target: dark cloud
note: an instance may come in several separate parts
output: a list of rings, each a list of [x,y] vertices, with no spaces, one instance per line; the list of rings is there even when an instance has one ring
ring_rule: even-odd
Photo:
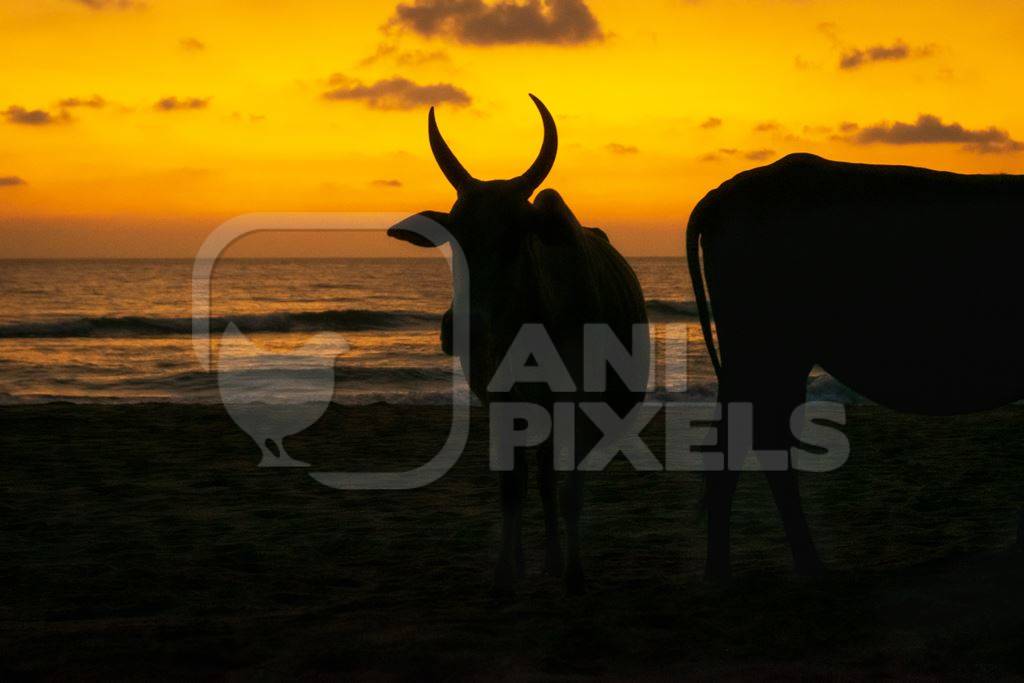
[[[8,123],[20,125],[40,126],[49,125],[69,120],[69,116],[64,112],[55,115],[48,111],[39,109],[29,110],[17,105],[11,105],[3,113]]]
[[[1007,131],[991,126],[985,129],[970,130],[957,123],[944,124],[939,117],[922,113],[915,123],[880,123],[860,129],[846,139],[857,144],[871,144],[878,143],[894,145],[960,143],[965,150],[976,153],[1003,153],[1024,151],[1024,143],[1014,140]]]
[[[154,110],[167,112],[174,111],[204,109],[209,105],[210,98],[179,98],[172,96],[160,99],[154,105]]]
[[[487,2],[483,0],[415,0],[410,4],[399,4],[385,28],[406,28],[426,37],[442,37],[469,44],[482,45],[525,43],[576,44],[602,40],[605,36],[597,20],[583,0],[527,0],[522,3],[506,0]]]
[[[75,97],[63,99],[58,103],[61,108],[75,108],[82,107],[98,109],[105,107],[107,102],[97,94],[90,98],[79,98]]]
[[[714,117],[710,117],[700,124],[700,127],[704,129],[712,129],[717,128],[721,126],[723,122],[721,118]]]
[[[204,51],[206,47],[205,43],[194,37],[184,37],[179,40],[179,45],[182,50],[193,52]]]
[[[935,49],[929,46],[918,48],[912,48],[902,41],[898,40],[891,45],[877,45],[862,49],[852,49],[845,52],[840,56],[839,68],[846,70],[855,69],[869,63],[887,61],[899,61],[908,59],[912,57],[923,57],[931,54]]]
[[[639,149],[635,146],[625,145],[618,143],[610,143],[605,147],[611,153],[619,155],[633,155],[638,153]]]
[[[754,161],[763,161],[773,157],[776,155],[775,151],[770,149],[757,150],[749,151],[744,154],[744,158]]]
[[[143,9],[147,7],[146,3],[140,0],[72,0],[80,4],[94,10],[115,9],[121,10],[138,9]]]
[[[779,130],[780,127],[778,123],[774,122],[763,122],[758,124],[753,128],[754,132],[770,132]]]
[[[720,153],[728,155],[733,155],[738,154],[739,150],[735,148],[720,148],[719,151]]]
[[[449,104],[456,106],[465,106],[471,103],[471,97],[463,90],[449,83],[440,83],[425,85],[419,85],[408,79],[401,77],[380,80],[368,85],[340,74],[334,74],[328,83],[333,87],[322,95],[324,99],[342,101],[359,101],[374,109],[391,110],[402,110],[413,109],[428,105]]]
[[[25,185],[27,181],[17,176],[0,176],[0,187],[9,187]]]
[[[844,133],[851,133],[855,131],[859,128],[858,124],[854,122],[840,122],[839,127],[840,131]]]
[[[376,187],[389,188],[399,188],[403,186],[403,184],[400,180],[394,179],[378,179],[372,181],[371,185]]]

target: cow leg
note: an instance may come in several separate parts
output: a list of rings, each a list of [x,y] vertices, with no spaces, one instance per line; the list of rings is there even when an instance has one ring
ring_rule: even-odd
[[[523,553],[521,541],[521,523],[527,468],[525,454],[517,453],[514,460],[514,467],[512,471],[499,472],[499,478],[502,512],[502,537],[500,554],[495,572],[494,591],[497,596],[514,594],[516,581],[523,569]]]
[[[707,553],[705,571],[705,576],[708,580],[721,581],[730,578],[730,519],[732,503],[739,476],[739,471],[726,471],[708,472],[705,476],[705,500],[708,524]]]
[[[780,347],[734,349],[727,366],[723,368],[720,398],[723,412],[720,440],[724,452],[729,453],[729,434],[732,429],[752,431],[744,438],[757,451],[786,451],[785,471],[766,471],[773,464],[766,457],[761,460],[787,535],[797,571],[803,574],[820,573],[820,564],[801,505],[795,472],[789,468],[789,450],[795,442],[788,425],[792,411],[805,400],[807,378],[811,364],[798,359]],[[732,499],[742,461],[727,457],[726,471],[707,473],[708,539],[707,576],[712,579],[729,577],[729,517]],[[741,404],[748,404],[752,421],[743,423],[737,420],[739,412],[732,412]]]
[[[589,418],[577,410],[575,418],[576,427],[572,449],[574,469],[566,474],[560,499],[563,516],[566,525],[567,547],[566,569],[565,574],[566,592],[571,595],[579,595],[586,592],[584,573],[582,561],[580,532],[579,528],[583,505],[583,472],[576,469],[600,440],[602,435],[599,429],[589,421]]]
[[[551,576],[559,577],[563,575],[564,569],[564,561],[559,536],[556,476],[554,469],[554,455],[550,442],[537,450],[537,461],[538,471],[537,480],[540,496],[542,501],[545,525],[545,573]]]
[[[806,400],[806,378],[809,370],[793,368],[793,373],[773,375],[758,390],[753,406],[754,416],[754,446],[757,451],[784,451],[786,455],[786,470],[770,471],[765,465],[765,474],[782,521],[787,539],[792,553],[795,571],[801,575],[811,576],[821,574],[822,567],[813,543],[801,502],[796,471],[791,468],[790,451],[797,441],[790,428],[790,418],[794,410]],[[782,364],[780,368],[792,367]]]
[[[525,454],[523,454],[521,465],[517,467],[516,471],[519,490],[519,509],[516,517],[515,538],[515,549],[516,571],[517,577],[521,578],[525,576],[525,557],[522,539],[522,522],[523,510],[528,492],[528,461]]]
[[[816,576],[821,574],[822,566],[816,551],[802,507],[797,482],[797,473],[791,469],[783,472],[766,472],[776,505],[782,518],[786,536],[791,548],[796,573],[805,576]]]
[[[739,471],[729,469],[725,462],[722,470],[706,472],[704,478],[704,500],[708,528],[705,578],[710,581],[725,581],[731,576],[731,559],[730,519],[733,500],[739,477]],[[731,400],[728,381],[723,377],[717,402],[722,406],[722,419],[719,431],[719,450],[724,453],[728,446],[728,415],[726,407]]]
[[[585,582],[580,549],[579,521],[581,516],[583,500],[583,473],[574,470],[567,473],[560,501],[567,532],[567,556],[565,580],[567,593],[571,595],[578,595],[585,592]]]

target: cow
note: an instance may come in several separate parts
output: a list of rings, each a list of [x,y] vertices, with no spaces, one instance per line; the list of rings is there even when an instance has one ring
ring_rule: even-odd
[[[1024,354],[1021,347],[1024,312],[1020,271],[1024,246],[1024,175],[964,175],[910,167],[835,162],[808,154],[792,154],[772,164],[741,173],[706,195],[693,210],[687,229],[687,255],[704,339],[719,379],[719,401],[752,403],[754,450],[789,448],[793,441],[788,422],[795,407],[804,402],[808,374],[816,364],[861,395],[883,406],[918,414],[947,415],[994,408],[1024,398]],[[706,474],[705,502],[708,519],[706,575],[715,579],[729,576],[729,516],[738,473],[727,469]],[[822,570],[801,505],[794,470],[766,472],[798,573],[815,574]],[[722,425],[720,444],[728,442],[728,426]]]
[[[428,137],[434,158],[458,196],[449,212],[424,211],[390,228],[387,235],[425,248],[441,245],[413,228],[413,222],[428,219],[443,226],[465,257],[465,274],[458,259],[453,259],[454,311],[462,304],[469,316],[468,349],[452,343],[452,308],[444,316],[441,333],[442,349],[457,354],[471,389],[485,406],[517,401],[543,406],[549,413],[556,402],[601,401],[623,417],[644,397],[636,384],[647,385],[647,364],[643,364],[642,377],[624,378],[612,373],[603,392],[587,392],[583,378],[583,331],[586,324],[604,324],[635,358],[649,354],[644,296],[635,273],[600,229],[583,227],[557,192],[546,188],[529,201],[554,165],[558,143],[555,121],[541,100],[530,95],[542,118],[544,135],[540,153],[530,168],[520,176],[506,180],[479,181],[470,175],[453,153],[439,131],[433,107],[428,114]],[[562,491],[561,510],[567,533],[567,558],[563,558],[559,537],[554,445],[550,438],[537,448],[538,485],[544,513],[546,536],[546,573],[563,577],[569,594],[583,593],[585,584],[580,551],[579,522],[582,505],[582,471],[568,471]],[[518,383],[507,390],[490,383],[516,336],[526,324],[542,325],[573,380],[573,391],[543,383]],[[527,475],[526,455],[520,450],[515,453],[513,470],[498,473],[503,517],[501,546],[493,588],[498,595],[510,595],[524,570],[520,530]],[[575,408],[572,462],[579,462],[600,440],[600,430]],[[643,335],[633,338],[634,326],[642,326]]]

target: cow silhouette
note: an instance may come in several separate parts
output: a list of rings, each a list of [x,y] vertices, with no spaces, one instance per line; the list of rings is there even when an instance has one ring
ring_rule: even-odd
[[[526,324],[542,324],[578,388],[583,388],[582,352],[584,325],[603,322],[633,355],[647,356],[649,339],[645,336],[634,344],[633,325],[647,329],[643,294],[634,272],[600,229],[582,227],[558,193],[546,188],[529,201],[554,164],[558,143],[555,122],[542,101],[531,95],[544,124],[544,138],[539,156],[525,174],[509,180],[480,181],[472,177],[453,154],[438,129],[433,108],[428,115],[429,141],[436,161],[458,195],[450,212],[425,211],[390,228],[388,235],[424,247],[438,246],[413,227],[426,217],[444,226],[463,252],[471,280],[467,305],[470,320],[469,349],[452,347],[452,313],[445,314],[441,333],[443,350],[458,354],[471,389],[488,406],[500,402],[523,402],[543,406],[550,414],[554,402],[601,402],[623,416],[644,396],[634,387],[647,384],[647,362],[643,363],[642,377],[609,376],[605,392],[557,392],[544,384],[517,384],[507,391],[494,391],[490,383],[514,339]],[[513,471],[499,473],[503,518],[502,544],[495,574],[495,591],[500,594],[511,593],[524,566],[520,534],[524,493],[527,486],[526,454],[516,453]],[[553,445],[550,440],[537,449],[538,483],[544,511],[546,532],[546,570],[554,575],[563,574],[563,559],[560,545]],[[562,509],[567,529],[567,556],[564,572],[567,591],[574,594],[585,590],[580,550],[579,521],[582,505],[582,471],[568,472],[562,496]],[[583,415],[576,414],[573,458],[579,462],[601,438],[600,431]],[[456,264],[454,301],[467,296],[460,283],[469,280]]]
[[[909,167],[838,163],[807,154],[793,154],[770,165],[741,173],[708,194],[694,209],[687,231],[687,254],[705,340],[718,373],[720,401],[752,403],[754,449],[787,449],[793,442],[788,423],[791,412],[804,401],[808,373],[816,363],[858,393],[884,406],[915,413],[941,415],[991,409],[1024,397],[1024,356],[1021,346],[1024,317],[1020,269],[1024,250],[1024,177],[1007,175],[963,175]],[[727,470],[707,474],[705,497],[709,526],[706,571],[711,578],[729,575],[729,515],[739,472]],[[799,573],[817,573],[821,566],[802,510],[795,472],[791,470],[766,473]],[[721,445],[727,445],[727,425],[721,426]],[[712,315],[720,358],[712,331]]]

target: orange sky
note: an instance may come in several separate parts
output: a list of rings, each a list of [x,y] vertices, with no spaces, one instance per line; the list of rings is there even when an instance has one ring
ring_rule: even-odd
[[[425,131],[427,103],[437,99],[442,130],[467,167],[478,177],[507,177],[525,170],[540,146],[540,121],[526,94],[533,91],[545,101],[558,122],[562,149],[546,186],[558,188],[585,224],[603,226],[627,254],[678,254],[689,210],[704,193],[737,172],[799,150],[844,160],[905,163],[969,172],[1020,172],[1024,161],[1024,116],[1018,76],[1024,69],[1024,6],[1018,0],[887,2],[792,0],[536,0],[511,13],[491,0],[390,0],[383,2],[240,0],[28,0],[0,4],[0,238],[0,257],[192,256],[205,235],[230,216],[253,211],[409,211],[449,208],[454,196],[431,159]],[[251,248],[266,255],[400,252],[400,246],[308,236]]]

